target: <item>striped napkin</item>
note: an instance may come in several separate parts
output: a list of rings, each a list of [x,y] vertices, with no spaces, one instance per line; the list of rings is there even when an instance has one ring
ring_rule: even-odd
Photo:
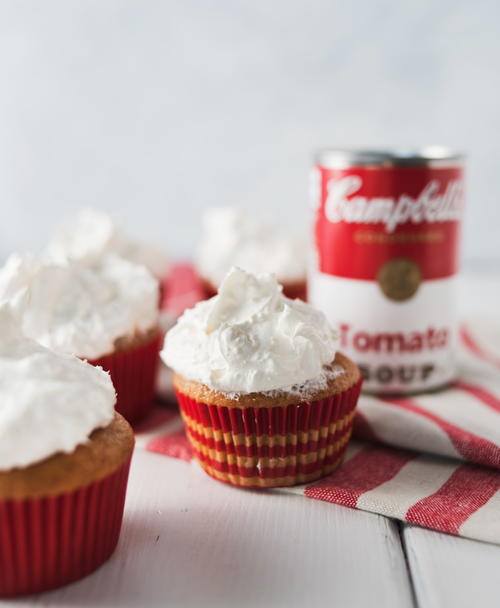
[[[457,535],[500,544],[500,326],[477,320],[462,325],[459,357],[460,365],[460,380],[445,390],[409,398],[381,398],[365,395],[360,398],[354,432],[343,466],[328,477],[314,483],[280,490],[380,514],[425,527]],[[184,434],[180,417],[176,409],[158,408],[150,420],[138,430],[138,445],[149,450],[188,461],[192,461],[192,452]],[[178,313],[200,299],[201,292],[197,278],[189,264],[175,267],[165,302],[169,309]]]

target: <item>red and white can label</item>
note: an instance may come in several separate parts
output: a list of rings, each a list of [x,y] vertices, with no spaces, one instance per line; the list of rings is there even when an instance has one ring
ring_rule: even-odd
[[[310,272],[308,290],[311,303],[324,311],[331,323],[339,327],[342,351],[355,360],[365,373],[365,390],[376,392],[412,392],[431,389],[448,383],[455,375],[454,349],[455,335],[455,281],[458,265],[458,244],[463,202],[462,167],[392,167],[353,167],[344,170],[316,167],[313,171],[315,219],[314,224],[315,255]]]

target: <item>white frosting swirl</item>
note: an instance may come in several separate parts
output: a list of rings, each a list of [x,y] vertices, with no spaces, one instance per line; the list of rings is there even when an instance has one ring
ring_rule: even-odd
[[[73,264],[61,265],[14,254],[0,270],[0,304],[7,302],[18,317],[23,331],[26,335],[51,349],[89,359],[94,359],[113,352],[115,341],[119,338],[133,336],[137,332],[144,332],[158,324],[158,283],[145,267],[134,264],[110,253],[92,266]]]
[[[153,244],[141,243],[128,239],[121,233],[115,220],[108,214],[91,209],[83,209],[74,221],[64,226],[51,240],[47,248],[47,258],[59,263],[76,262],[84,264],[93,264],[107,253],[115,253],[132,262],[146,266],[153,275],[160,280],[165,278],[169,268],[168,258],[160,248]]]
[[[59,452],[72,453],[79,444],[84,443],[95,429],[109,425],[113,418],[116,395],[109,375],[100,368],[91,365],[75,357],[54,353],[35,342],[23,336],[12,314],[4,306],[0,311],[0,431],[0,471],[32,465]]]
[[[218,295],[197,305],[183,314],[175,325],[167,334],[161,356],[165,363],[186,379],[199,382],[213,389],[225,392],[246,393],[274,390],[306,382],[321,375],[325,366],[334,360],[338,339],[337,334],[329,325],[324,315],[300,300],[291,300],[282,295],[281,288],[272,274],[253,275],[238,268],[232,268],[220,286]]]
[[[197,268],[202,277],[210,281],[214,286],[218,286],[230,268],[234,265],[256,274],[272,271],[277,277],[279,282],[291,282],[304,281],[306,276],[306,250],[305,241],[274,226],[270,226],[240,209],[232,208],[213,208],[205,213],[203,220],[203,230],[197,257]]]

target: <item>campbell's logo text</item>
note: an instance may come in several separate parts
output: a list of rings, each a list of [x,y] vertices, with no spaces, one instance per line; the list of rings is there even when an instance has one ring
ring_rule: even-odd
[[[422,189],[418,196],[414,197],[404,193],[396,197],[382,196],[369,197],[358,194],[364,184],[360,175],[349,175],[338,179],[330,179],[328,183],[325,210],[326,218],[333,223],[341,222],[367,224],[383,224],[387,233],[393,233],[399,225],[408,223],[419,224],[423,222],[433,223],[460,220],[463,202],[463,185],[460,179],[448,181],[445,191],[441,191],[441,182],[437,179],[430,180]]]

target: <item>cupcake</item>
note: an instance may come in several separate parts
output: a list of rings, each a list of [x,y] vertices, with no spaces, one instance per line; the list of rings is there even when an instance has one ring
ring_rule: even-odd
[[[166,282],[169,269],[169,261],[164,251],[159,247],[153,244],[132,240],[123,235],[119,229],[117,222],[108,214],[91,209],[83,209],[75,220],[62,227],[49,242],[46,252],[48,258],[58,263],[76,262],[82,264],[93,264],[101,259],[106,253],[114,253],[131,262],[145,266],[160,283],[162,289]]]
[[[54,351],[78,356],[110,372],[117,394],[116,408],[131,423],[138,423],[148,414],[153,404],[159,352],[163,335],[158,326],[158,283],[145,267],[133,264],[113,254],[108,254],[92,265],[70,263],[62,265],[25,256],[12,255],[0,271],[0,303],[7,301],[18,318],[24,334]]]
[[[106,560],[114,551],[120,533],[130,461],[134,444],[133,432],[127,422],[114,411],[115,393],[110,377],[106,372],[75,357],[55,353],[23,336],[13,316],[3,306],[0,311],[0,491],[0,597],[34,593],[61,586],[89,574]]]
[[[341,463],[351,432],[355,408],[362,382],[360,372],[354,363],[337,351],[338,335],[328,324],[324,315],[300,300],[286,299],[273,274],[253,275],[234,267],[224,279],[216,296],[186,311],[167,335],[161,357],[174,372],[173,381],[188,437],[203,469],[214,478],[237,486],[258,487],[289,486],[312,481],[330,473]]]
[[[217,294],[217,289],[227,272],[233,265],[244,268],[250,272],[256,273],[273,272],[283,287],[284,294],[290,298],[306,299],[306,252],[305,241],[274,226],[268,225],[240,209],[230,208],[213,208],[205,213],[203,220],[203,229],[196,260],[197,270],[202,280],[207,298]]]

